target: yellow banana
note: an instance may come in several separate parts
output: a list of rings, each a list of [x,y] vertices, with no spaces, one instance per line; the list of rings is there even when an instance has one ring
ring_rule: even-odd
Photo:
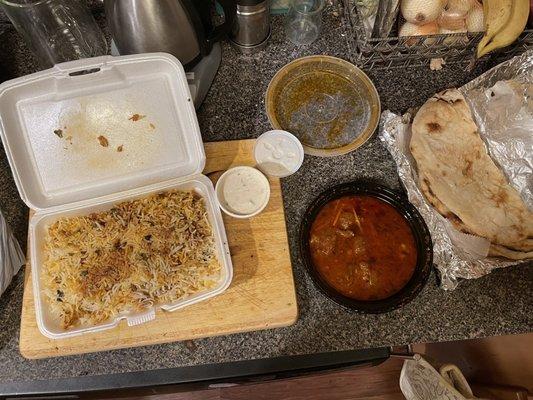
[[[505,47],[514,42],[523,31],[527,23],[530,9],[529,0],[513,0],[512,3],[510,19],[491,37],[483,47],[478,46],[477,56],[478,58],[496,49]]]
[[[478,45],[478,54],[496,34],[499,31],[503,28],[510,19],[513,4],[513,0],[483,0],[483,7],[485,23],[485,33]]]

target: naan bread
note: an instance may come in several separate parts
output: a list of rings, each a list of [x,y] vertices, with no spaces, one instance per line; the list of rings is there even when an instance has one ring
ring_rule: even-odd
[[[503,257],[514,260],[525,260],[533,258],[533,251],[526,252],[518,251],[513,250],[506,247],[497,245],[491,244],[489,251],[489,256],[496,256]]]
[[[530,258],[533,250],[533,216],[515,189],[510,186],[501,170],[497,167],[488,154],[484,143],[479,135],[469,108],[460,92],[454,89],[437,94],[429,100],[420,108],[413,121],[410,149],[418,167],[420,188],[428,200],[438,212],[451,221],[459,230],[487,238],[492,242],[491,254],[516,259]]]
[[[432,192],[427,183],[427,179],[421,178],[419,184],[423,193],[430,204],[442,215],[452,222],[455,228],[465,233],[475,234],[464,225],[461,220],[448,209]],[[533,258],[533,251],[522,251],[514,250],[504,246],[493,244],[490,245],[489,252],[489,256],[497,256],[515,260],[523,260]]]

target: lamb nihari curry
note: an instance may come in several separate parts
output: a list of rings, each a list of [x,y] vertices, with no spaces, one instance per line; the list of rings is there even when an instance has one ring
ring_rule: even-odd
[[[369,196],[346,196],[330,201],[321,209],[312,225],[309,241],[312,261],[319,275],[334,289],[345,296],[356,300],[367,301],[385,299],[400,291],[409,281],[415,269],[417,260],[417,252],[412,231],[406,219],[390,205],[376,198]]]

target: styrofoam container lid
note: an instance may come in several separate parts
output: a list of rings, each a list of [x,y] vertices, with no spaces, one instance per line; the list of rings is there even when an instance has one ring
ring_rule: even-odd
[[[5,82],[0,85],[0,133],[21,198],[30,208],[38,210],[49,209],[175,178],[191,176],[201,173],[205,164],[205,155],[199,128],[184,69],[176,57],[163,53],[152,53],[117,57],[107,56],[80,60],[56,65],[50,69]]]

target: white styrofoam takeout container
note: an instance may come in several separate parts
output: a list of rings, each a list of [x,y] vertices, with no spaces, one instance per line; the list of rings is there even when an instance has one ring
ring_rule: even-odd
[[[173,311],[222,293],[231,283],[233,271],[225,230],[212,183],[201,173],[205,165],[205,155],[201,136],[184,69],[176,58],[163,52],[117,57],[105,56],[59,64],[50,69],[0,84],[0,135],[22,200],[36,212],[30,221],[29,230],[33,286],[37,322],[40,332],[50,338],[57,339],[113,328],[124,318],[130,326],[154,319],[156,308]],[[43,244],[47,227],[60,218],[107,210],[118,202],[131,200],[171,189],[193,190],[204,199],[214,234],[218,258],[222,268],[221,279],[215,288],[169,304],[158,305],[142,313],[120,315],[113,320],[92,327],[80,327],[65,331],[49,312],[41,290],[40,273],[43,261]],[[109,147],[102,147],[97,139],[102,134],[108,139]],[[136,122],[128,119],[135,114],[144,115]],[[62,139],[53,133],[62,128]],[[121,144],[124,150],[116,151]]]

